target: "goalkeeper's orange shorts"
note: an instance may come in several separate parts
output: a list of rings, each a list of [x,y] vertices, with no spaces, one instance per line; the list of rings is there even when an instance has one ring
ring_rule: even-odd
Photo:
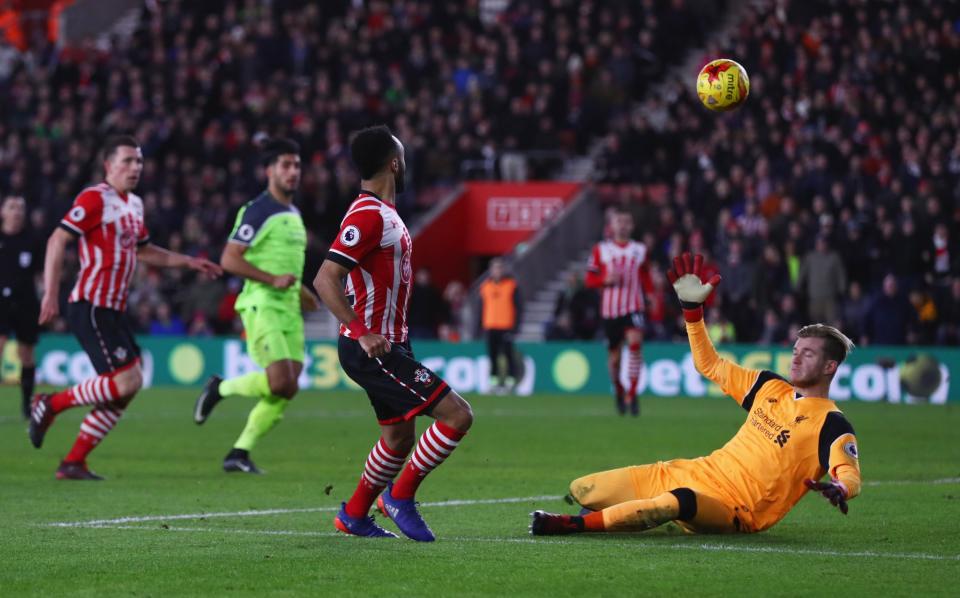
[[[628,501],[652,498],[679,488],[690,488],[697,496],[697,514],[689,521],[676,521],[687,531],[698,533],[722,533],[753,532],[751,518],[742,506],[738,506],[738,501],[711,479],[695,460],[678,459],[665,462],[627,467],[591,474],[574,480],[570,485],[570,493],[579,504],[591,510],[599,510]]]

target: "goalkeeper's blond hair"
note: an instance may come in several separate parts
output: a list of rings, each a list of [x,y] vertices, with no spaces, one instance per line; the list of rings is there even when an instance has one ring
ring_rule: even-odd
[[[852,340],[835,327],[818,323],[805,326],[798,331],[797,338],[820,338],[824,340],[824,351],[828,359],[842,363],[853,349],[855,346]]]

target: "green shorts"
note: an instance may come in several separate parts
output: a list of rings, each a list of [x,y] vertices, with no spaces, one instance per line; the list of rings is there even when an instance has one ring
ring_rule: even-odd
[[[303,318],[299,312],[294,314],[270,308],[259,308],[254,306],[243,309],[239,312],[246,334],[247,350],[254,363],[264,368],[277,361],[286,360],[304,362],[305,351]]]

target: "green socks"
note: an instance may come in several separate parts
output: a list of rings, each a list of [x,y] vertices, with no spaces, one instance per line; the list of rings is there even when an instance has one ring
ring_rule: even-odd
[[[249,372],[251,373],[221,381],[218,388],[219,394],[224,397],[237,395],[251,397],[258,397],[265,398],[271,395],[267,376],[265,372]]]
[[[251,451],[257,442],[261,438],[281,420],[284,412],[291,401],[280,397],[270,396],[260,400],[254,407],[250,413],[245,428],[236,442],[234,448]]]
[[[289,400],[271,394],[268,379],[265,372],[252,372],[244,375],[222,381],[219,385],[218,391],[223,396],[230,396],[235,395],[261,398],[250,413],[245,427],[233,448],[251,451],[257,442],[282,419],[283,413],[289,404]]]

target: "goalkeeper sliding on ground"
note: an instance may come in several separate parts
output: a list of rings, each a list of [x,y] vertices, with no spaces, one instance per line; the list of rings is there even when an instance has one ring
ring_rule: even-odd
[[[534,511],[530,530],[535,536],[587,532],[644,531],[673,520],[688,531],[700,533],[750,533],[765,530],[781,520],[809,489],[819,493],[846,514],[848,501],[859,494],[861,483],[855,432],[835,403],[827,398],[830,382],[854,344],[834,327],[814,323],[801,329],[794,346],[789,381],[772,372],[746,369],[719,357],[706,332],[702,304],[720,281],[719,275],[704,284],[700,278],[701,255],[676,258],[668,276],[681,302],[696,368],[733,398],[748,414],[742,427],[726,445],[705,458],[674,460],[595,473],[574,480],[569,487],[572,498],[585,508],[580,517]],[[830,481],[817,481],[827,473]]]

